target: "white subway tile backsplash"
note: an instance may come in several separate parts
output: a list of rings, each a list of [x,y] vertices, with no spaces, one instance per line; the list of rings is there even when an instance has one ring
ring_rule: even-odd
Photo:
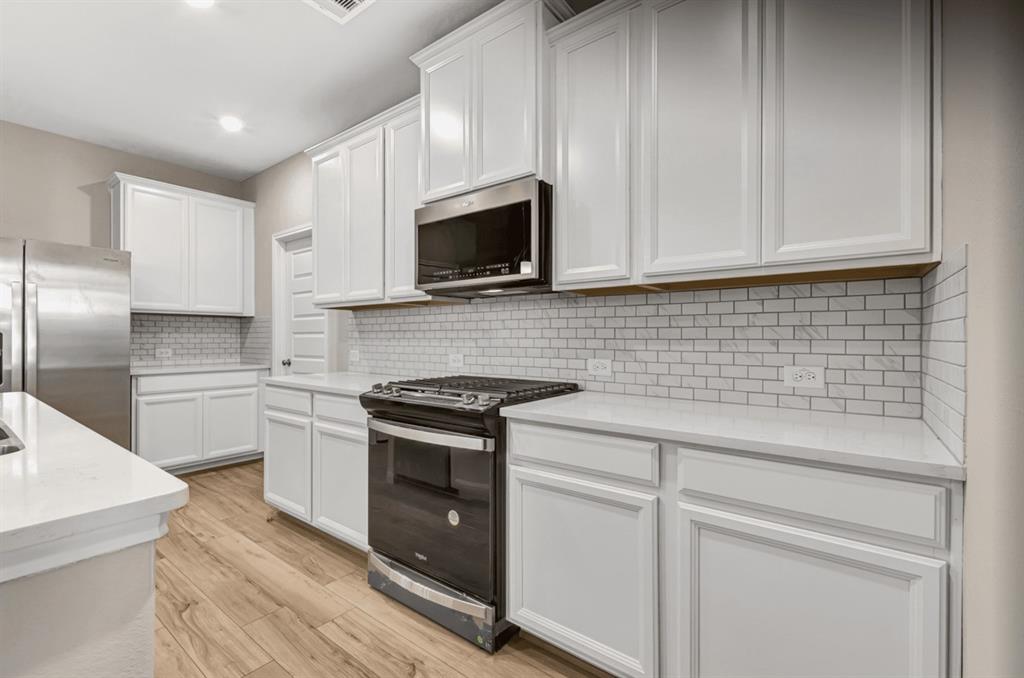
[[[476,300],[465,305],[356,311],[349,327],[349,346],[360,351],[358,370],[418,376],[447,373],[447,353],[455,349],[465,355],[466,372],[573,380],[591,390],[685,399],[909,417],[922,417],[922,362],[925,346],[938,340],[921,334],[922,279],[914,278],[585,297],[557,293],[522,298]],[[826,367],[827,391],[786,388],[780,368],[788,364]],[[585,370],[587,358],[612,359],[613,377],[593,378]],[[935,332],[951,331],[936,325]]]
[[[133,313],[131,320],[131,336],[130,359],[134,367],[213,364],[247,362],[268,362],[270,358],[270,317],[243,318],[231,317],[149,314]],[[170,358],[157,357],[157,349],[170,350]]]

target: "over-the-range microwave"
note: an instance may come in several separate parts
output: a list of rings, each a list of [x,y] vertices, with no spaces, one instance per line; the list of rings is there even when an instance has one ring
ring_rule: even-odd
[[[442,296],[475,297],[497,296],[546,291],[551,290],[551,186],[532,176],[435,202],[415,210],[416,234],[417,288]]]

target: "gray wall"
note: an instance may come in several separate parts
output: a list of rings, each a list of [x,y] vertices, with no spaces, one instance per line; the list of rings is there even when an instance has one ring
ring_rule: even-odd
[[[40,239],[79,245],[110,246],[110,197],[105,183],[114,170],[233,197],[241,197],[241,184],[169,163],[131,154],[0,120],[0,236]]]
[[[1024,534],[1024,360],[1021,355],[1024,336],[1024,113],[1024,4],[1017,0],[945,0],[943,14],[943,205],[944,249],[951,250],[967,242],[970,266],[967,309],[967,402],[966,447],[967,467],[965,543],[965,677],[1024,676]]]

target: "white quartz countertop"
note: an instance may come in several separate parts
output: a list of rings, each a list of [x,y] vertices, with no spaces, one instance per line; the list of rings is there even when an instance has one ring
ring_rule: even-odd
[[[392,376],[367,374],[351,372],[329,372],[331,373],[294,375],[263,378],[262,382],[268,385],[342,395],[357,396],[371,389],[374,384],[395,380],[399,377]]]
[[[967,472],[921,420],[760,407],[588,392],[579,393],[503,408],[500,413],[510,420],[559,425],[597,431],[811,461],[939,478],[962,480]]]
[[[0,393],[0,418],[23,443],[26,449],[0,457],[0,582],[117,550],[159,537],[167,531],[162,515],[187,503],[188,489],[185,483],[25,393]]]
[[[131,376],[147,376],[177,374],[206,373],[255,370],[269,370],[269,363],[224,363],[222,364],[182,365],[131,367]]]

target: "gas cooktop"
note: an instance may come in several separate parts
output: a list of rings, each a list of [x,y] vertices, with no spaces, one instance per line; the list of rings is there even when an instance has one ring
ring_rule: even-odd
[[[388,382],[384,384],[375,384],[371,392],[363,395],[399,402],[443,407],[466,411],[483,412],[501,405],[531,401],[580,390],[576,383],[521,379],[502,377],[487,377],[458,375],[444,377]]]

